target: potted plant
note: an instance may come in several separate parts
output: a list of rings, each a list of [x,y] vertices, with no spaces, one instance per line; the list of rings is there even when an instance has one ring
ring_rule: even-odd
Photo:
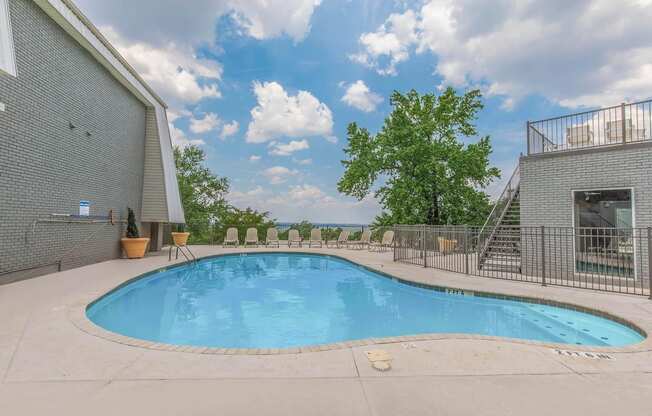
[[[171,233],[174,243],[177,246],[185,246],[189,237],[190,233],[185,231],[185,224],[179,224],[177,227],[177,231]]]
[[[128,258],[140,258],[144,257],[146,251],[150,240],[149,238],[140,238],[138,228],[136,224],[135,215],[132,209],[128,207],[128,213],[126,237],[121,239],[122,248],[123,248]]]

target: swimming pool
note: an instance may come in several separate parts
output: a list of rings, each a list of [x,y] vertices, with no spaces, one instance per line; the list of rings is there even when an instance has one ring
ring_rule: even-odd
[[[623,346],[644,340],[639,333],[617,322],[589,314],[559,307],[419,287],[399,282],[337,257],[297,253],[258,253],[219,256],[202,260],[195,265],[185,265],[155,272],[122,286],[90,305],[85,313],[92,322],[110,331],[135,338],[169,344],[233,348],[286,348],[364,339],[435,333],[463,333],[592,346]]]

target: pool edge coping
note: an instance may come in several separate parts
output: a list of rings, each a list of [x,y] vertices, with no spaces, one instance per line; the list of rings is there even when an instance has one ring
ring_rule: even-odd
[[[552,343],[524,339],[464,333],[432,333],[372,338],[288,348],[236,348],[208,347],[161,343],[126,336],[108,330],[96,324],[88,318],[86,311],[93,305],[102,299],[132,283],[158,273],[190,264],[185,261],[155,268],[127,279],[104,293],[88,293],[85,299],[67,307],[68,318],[76,327],[87,334],[124,345],[152,350],[201,354],[236,355],[282,355],[337,350],[364,346],[438,340],[479,340],[536,346],[545,348],[566,350],[570,349],[596,353],[634,353],[652,351],[652,342],[648,334],[643,328],[627,319],[606,311],[568,302],[562,302],[540,297],[513,295],[483,290],[466,289],[419,282],[396,276],[388,272],[333,253],[318,253],[299,249],[291,250],[277,250],[263,251],[245,251],[214,254],[197,257],[197,262],[219,257],[253,254],[296,253],[336,258],[378,274],[382,277],[409,285],[440,292],[460,292],[465,296],[474,296],[516,301],[564,308],[586,313],[615,321],[639,333],[644,339],[639,343],[618,347],[608,346],[604,347],[557,343]]]

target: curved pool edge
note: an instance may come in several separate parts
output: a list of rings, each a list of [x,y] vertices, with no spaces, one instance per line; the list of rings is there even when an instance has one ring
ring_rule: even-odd
[[[241,355],[270,355],[293,354],[334,350],[373,345],[439,340],[477,340],[528,345],[557,349],[569,349],[600,353],[628,353],[652,351],[652,341],[648,336],[648,331],[631,320],[610,312],[567,301],[558,301],[543,297],[517,295],[425,283],[398,276],[383,270],[334,253],[315,252],[314,250],[295,249],[289,250],[275,249],[266,251],[245,250],[198,256],[198,261],[227,256],[268,253],[296,253],[337,258],[376,273],[383,277],[405,284],[432,290],[499,299],[533,303],[564,308],[586,313],[611,320],[626,326],[640,334],[644,339],[640,342],[625,346],[616,347],[610,346],[601,347],[547,342],[505,337],[458,333],[433,333],[364,339],[298,347],[273,349],[269,348],[231,348],[207,347],[160,343],[131,337],[112,332],[96,324],[89,319],[86,312],[92,305],[127,285],[156,273],[187,265],[185,261],[155,268],[129,278],[106,292],[89,294],[86,300],[77,303],[68,307],[68,317],[76,327],[87,334],[129,346],[153,350],[202,354]]]

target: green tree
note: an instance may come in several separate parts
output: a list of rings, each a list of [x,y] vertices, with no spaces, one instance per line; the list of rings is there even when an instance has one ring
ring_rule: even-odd
[[[183,148],[175,147],[174,152],[179,188],[188,230],[191,234],[194,242],[203,241],[207,236],[207,224],[218,222],[220,216],[224,214],[228,207],[225,197],[229,190],[229,183],[227,178],[214,175],[210,170],[203,165],[205,154],[203,150],[196,146],[190,146]]]
[[[259,212],[249,208],[241,210],[230,205],[226,199],[229,189],[229,180],[225,177],[219,177],[204,166],[205,154],[203,150],[196,146],[190,146],[183,148],[175,147],[174,154],[177,171],[177,177],[188,230],[191,234],[191,242],[195,244],[222,240],[226,226],[237,226],[243,238],[248,226],[266,226],[274,223],[268,217],[268,212]],[[264,237],[259,230],[259,237]]]
[[[342,193],[362,199],[370,193],[375,184],[380,182],[375,194],[384,209],[375,221],[376,225],[407,224],[481,224],[490,210],[489,198],[483,190],[494,179],[500,176],[499,169],[490,166],[489,156],[492,151],[489,136],[483,137],[473,143],[465,144],[459,138],[470,138],[478,134],[474,123],[482,106],[480,91],[473,90],[459,96],[453,88],[447,88],[441,95],[429,94],[421,95],[413,90],[405,94],[394,92],[391,97],[392,113],[386,118],[381,130],[375,135],[353,123],[348,126],[348,144],[344,151],[348,158],[342,161],[346,171],[338,183],[338,189]]]

